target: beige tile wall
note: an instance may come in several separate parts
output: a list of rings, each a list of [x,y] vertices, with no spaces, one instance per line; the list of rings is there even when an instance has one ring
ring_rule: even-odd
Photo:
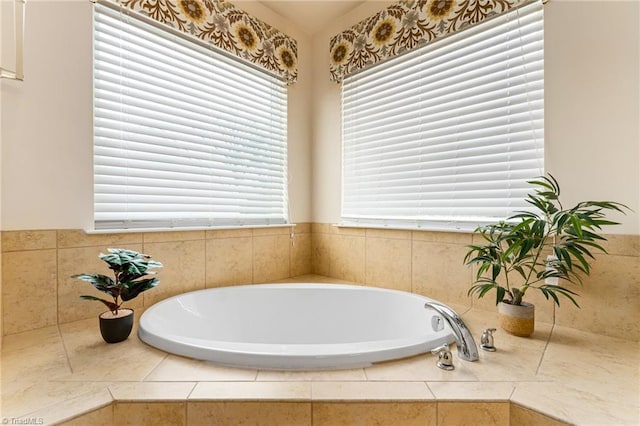
[[[439,402],[417,401],[369,401],[365,402],[339,401],[320,402],[316,401],[189,401],[185,402],[118,402],[64,423],[65,426],[77,425],[90,426],[125,425],[157,425],[160,418],[162,424],[183,425],[247,425],[300,426],[383,425],[418,425],[423,426],[488,425],[500,426],[517,425],[558,426],[567,424],[509,402],[473,402],[447,401]]]
[[[3,292],[2,287],[2,258],[0,255],[0,353],[2,352],[3,342],[2,323],[3,325],[3,313],[2,308],[3,300],[2,296]],[[0,254],[2,251],[2,239],[0,236]],[[2,373],[1,369],[1,365],[0,367],[0,378]]]
[[[482,299],[469,298],[467,292],[474,278],[474,271],[462,263],[468,246],[474,240],[471,233],[458,233],[350,228],[339,228],[329,224],[313,223],[312,228],[312,264],[314,273],[365,284],[415,292],[451,304],[495,311],[495,292]],[[610,235],[605,245],[608,254],[597,255],[591,275],[585,278],[581,289],[578,285],[575,289],[581,295],[578,299],[581,309],[576,308],[568,301],[561,301],[560,309],[536,291],[528,293],[527,300],[536,304],[536,321],[557,324],[582,330],[636,341],[640,339],[640,235]]]
[[[103,295],[88,284],[69,277],[74,274],[99,272],[109,274],[106,265],[96,256],[110,247],[122,247],[148,253],[165,265],[159,272],[160,285],[126,304],[133,308],[145,308],[158,301],[182,292],[219,286],[258,283],[311,273],[311,224],[298,224],[291,236],[289,227],[232,230],[106,234],[87,234],[79,230],[2,231],[2,335],[18,333],[60,323],[67,323],[96,316],[106,308],[101,303],[79,300],[79,294]]]
[[[105,266],[96,256],[108,247],[125,247],[151,254],[166,265],[161,272],[161,285],[128,304],[132,307],[142,308],[175,294],[203,288],[264,282],[312,273],[372,286],[411,291],[451,304],[495,311],[495,301],[492,294],[480,300],[466,296],[473,279],[473,270],[463,264],[466,247],[473,239],[472,234],[439,232],[344,228],[315,223],[297,225],[292,238],[288,228],[271,228],[228,230],[88,235],[78,230],[9,231],[2,232],[2,326],[4,335],[93,317],[104,310],[102,305],[77,299],[80,294],[100,294],[88,285],[69,277],[76,273],[101,271]],[[591,276],[585,279],[583,288],[578,288],[582,310],[564,302],[559,309],[536,292],[528,299],[536,304],[537,321],[557,324],[582,330],[636,341],[640,338],[640,236],[610,235],[606,244],[608,254],[597,256]]]
[[[544,415],[537,412],[512,403],[510,406],[510,423],[514,425],[523,426],[560,426],[567,424],[563,422]]]

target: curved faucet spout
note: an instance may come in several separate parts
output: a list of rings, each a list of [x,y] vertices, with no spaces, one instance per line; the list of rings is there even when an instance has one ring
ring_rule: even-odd
[[[448,306],[434,301],[425,303],[425,308],[431,308],[440,314],[450,326],[453,331],[458,351],[458,357],[463,360],[468,361],[476,361],[479,359],[477,346],[471,333],[461,317],[452,309]]]

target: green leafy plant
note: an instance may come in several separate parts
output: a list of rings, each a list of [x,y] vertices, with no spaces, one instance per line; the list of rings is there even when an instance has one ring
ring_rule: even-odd
[[[80,299],[100,301],[104,303],[116,316],[123,302],[134,299],[141,293],[154,287],[159,284],[159,280],[152,276],[156,273],[150,269],[163,267],[162,263],[152,260],[150,256],[126,249],[108,248],[108,254],[99,253],[99,258],[108,264],[109,269],[113,272],[113,278],[100,274],[78,274],[71,277],[91,283],[96,289],[107,294],[112,297],[112,301],[89,295],[81,295]]]
[[[483,244],[470,245],[464,261],[467,265],[477,264],[476,280],[467,293],[481,298],[491,290],[496,289],[496,304],[503,302],[520,306],[528,290],[536,289],[560,306],[560,296],[564,296],[579,308],[575,298],[578,294],[563,284],[560,280],[582,285],[582,275],[589,275],[591,270],[589,263],[594,257],[592,252],[607,252],[599,243],[607,239],[598,234],[603,226],[619,224],[606,219],[605,213],[609,211],[623,212],[627,207],[620,203],[608,201],[583,201],[570,208],[564,208],[560,200],[560,187],[555,178],[549,174],[528,182],[536,188],[534,193],[528,195],[526,201],[535,208],[530,211],[519,212],[505,221],[477,228],[475,232],[483,238]],[[557,283],[546,284],[548,278]]]

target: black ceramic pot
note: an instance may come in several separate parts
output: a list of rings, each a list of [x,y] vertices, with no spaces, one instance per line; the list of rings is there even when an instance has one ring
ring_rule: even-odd
[[[114,317],[110,310],[102,313],[99,317],[100,329],[103,339],[108,343],[117,343],[126,340],[130,334],[132,330],[134,319],[134,313],[133,309],[120,309],[119,311],[120,315]]]

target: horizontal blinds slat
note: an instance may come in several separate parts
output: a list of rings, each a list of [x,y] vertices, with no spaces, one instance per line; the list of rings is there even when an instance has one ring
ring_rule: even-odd
[[[439,182],[435,181],[428,185],[432,191],[422,193],[414,199],[406,199],[403,194],[412,191],[413,187],[409,186],[400,187],[396,187],[393,191],[376,194],[365,194],[357,199],[388,199],[398,198],[402,204],[408,205],[427,199],[470,199],[487,196],[491,193],[507,194],[515,191],[522,193],[527,191],[528,186],[521,184],[519,180],[512,181],[508,188],[504,188],[504,179],[519,179],[523,174],[520,176],[516,173],[506,171],[501,174],[496,173],[492,173],[491,176],[495,181],[487,180],[480,185],[477,181],[461,182],[455,185],[445,182]],[[452,188],[460,188],[465,189],[469,192],[452,193]]]
[[[470,122],[461,121],[462,124],[456,125],[456,118],[441,121],[442,126],[438,126],[437,123],[421,124],[409,126],[407,128],[397,127],[386,129],[379,129],[377,133],[369,134],[353,139],[360,143],[369,143],[374,144],[382,138],[392,138],[404,135],[411,134],[422,140],[426,140],[433,138],[450,136],[454,132],[458,134],[460,139],[464,139],[477,137],[499,133],[502,130],[512,128],[517,131],[535,128],[536,121],[542,120],[544,113],[540,110],[526,112],[522,112],[504,117],[492,117],[482,120],[468,121]],[[508,117],[513,117],[513,124],[508,121]],[[345,132],[345,136],[348,136],[349,132]]]
[[[359,176],[369,174],[378,175],[383,175],[396,171],[396,173],[410,173],[407,169],[407,165],[413,166],[417,173],[429,173],[442,168],[451,167],[458,167],[462,170],[465,167],[473,166],[482,167],[495,163],[506,163],[520,159],[534,158],[537,164],[536,153],[536,148],[524,147],[517,151],[500,152],[492,151],[483,151],[479,149],[474,152],[469,151],[457,158],[452,158],[446,155],[430,154],[417,154],[414,162],[401,161],[400,159],[392,159],[392,161],[387,161],[381,157],[364,161],[359,161],[349,165],[358,170],[351,175]],[[480,165],[475,160],[475,155],[482,155],[486,158]],[[429,167],[422,169],[421,165],[429,163]]]
[[[121,91],[121,76],[113,75],[113,83],[109,81],[110,76],[103,73],[98,76],[101,80],[95,91],[95,97],[97,101],[126,102],[133,105],[149,106],[176,114],[189,115],[192,119],[199,118],[211,118],[210,111],[214,111],[232,122],[243,122],[240,119],[253,121],[259,128],[268,128],[274,118],[269,112],[263,110],[264,98],[257,99],[253,101],[244,97],[245,104],[235,104],[224,99],[225,92],[207,94],[195,92],[187,95],[183,86],[180,92],[162,89],[162,93],[150,82],[139,83],[136,88],[130,86],[126,93]]]
[[[515,143],[537,139],[542,135],[536,137],[531,128],[531,123],[520,123],[519,127],[512,126],[509,133],[496,135],[493,129],[484,129],[475,133],[471,133],[464,138],[446,134],[436,137],[430,136],[422,138],[417,138],[411,134],[403,134],[394,138],[385,138],[383,142],[374,140],[370,143],[360,143],[356,146],[345,146],[344,150],[348,159],[353,160],[351,152],[356,152],[358,161],[364,161],[370,156],[376,156],[382,153],[390,162],[396,158],[403,159],[408,156],[423,152],[423,153],[450,152],[452,142],[456,143],[458,147],[464,148],[468,146],[491,147],[495,145],[502,146],[506,143]]]
[[[405,172],[370,174],[346,175],[352,181],[345,185],[345,188],[357,187],[364,188],[385,188],[407,187],[412,186],[417,192],[423,187],[428,188],[430,182],[441,182],[450,183],[450,188],[457,187],[467,181],[473,181],[484,175],[484,181],[490,176],[494,176],[501,169],[497,167],[501,163],[505,163],[489,159],[487,163],[482,165],[468,165],[450,164],[442,163],[427,172]],[[512,169],[503,168],[504,172],[529,171],[536,170],[537,162],[517,157],[513,157],[508,160],[514,164]],[[451,183],[451,179],[443,179],[442,173],[452,167],[458,168],[455,182]]]
[[[442,226],[453,228],[489,222],[493,219],[504,219],[516,210],[528,208],[524,199],[529,190],[527,180],[543,173],[543,86],[542,13],[540,2],[536,2],[483,23],[395,59],[370,68],[345,80],[343,87],[343,192],[342,221],[346,223],[420,226],[440,222]]]
[[[104,7],[96,5],[94,18],[94,215],[97,229],[121,228],[266,225],[287,223],[286,200],[286,88],[282,82],[226,56]]]
[[[112,111],[100,111],[98,117],[97,112],[94,122],[96,130],[96,136],[103,136],[107,138],[124,134],[128,135],[127,140],[140,141],[151,145],[158,139],[162,145],[170,145],[176,140],[181,141],[185,144],[174,149],[194,149],[189,143],[200,145],[208,145],[222,149],[241,145],[246,152],[254,152],[266,155],[271,152],[280,153],[287,148],[284,144],[272,138],[265,139],[273,143],[264,145],[265,138],[259,138],[239,130],[233,132],[225,128],[214,127],[209,131],[189,126],[182,126],[165,122],[161,126],[155,121],[139,124],[135,122],[124,122],[121,117],[127,114],[119,114]],[[285,136],[274,134],[278,136]]]
[[[513,72],[518,72],[517,66],[522,67],[526,64],[540,59],[541,53],[537,50],[537,44],[532,43],[526,46],[517,46],[501,49],[497,46],[479,53],[474,51],[457,51],[455,61],[440,63],[434,61],[430,58],[425,60],[418,66],[413,67],[404,79],[396,81],[391,78],[381,81],[379,85],[371,85],[371,87],[359,87],[350,89],[344,93],[348,96],[356,95],[366,99],[411,90],[415,84],[415,75],[420,75],[423,79],[425,85],[436,85],[457,79],[469,80],[475,75],[495,72],[502,69],[505,63],[513,67]],[[454,75],[450,72],[454,67],[457,71]]]
[[[166,204],[166,196],[171,195],[175,196],[176,200],[180,201],[188,198],[196,203],[211,204],[225,203],[234,205],[243,202],[253,201],[268,204],[280,205],[277,203],[271,203],[256,195],[252,196],[246,196],[240,192],[234,192],[230,186],[218,189],[214,188],[207,188],[200,190],[196,190],[191,187],[187,193],[179,189],[173,187],[163,188],[152,188],[131,186],[130,190],[127,194],[113,193],[108,192],[108,185],[100,185],[100,187],[105,188],[106,192],[96,197],[96,202],[111,203],[119,203],[123,200],[148,200],[148,202],[156,202],[160,204]],[[263,190],[274,194],[279,193],[279,188],[275,188],[271,190],[262,188]]]
[[[131,103],[124,109],[117,109],[118,103],[101,100],[96,100],[94,106],[96,113],[96,118],[114,119],[123,124],[118,124],[119,130],[124,130],[129,126],[135,125],[149,128],[176,131],[182,133],[189,133],[191,129],[208,135],[213,129],[221,133],[248,139],[257,139],[261,141],[285,136],[281,128],[274,131],[267,126],[258,126],[252,127],[249,119],[243,122],[228,120],[223,114],[206,121],[206,117],[188,116],[177,113],[173,114],[158,105],[137,106]],[[283,124],[283,122],[272,122],[271,125]],[[127,103],[127,98],[121,100]],[[208,111],[213,114],[213,110]],[[104,124],[109,124],[103,121]]]
[[[242,80],[231,73],[223,73],[212,61],[205,60],[191,68],[185,68],[185,64],[169,65],[160,59],[169,52],[156,52],[155,56],[143,62],[140,61],[145,58],[134,56],[128,59],[117,56],[118,48],[112,54],[103,44],[96,46],[96,72],[103,73],[105,78],[111,73],[120,78],[126,79],[130,83],[144,84],[148,82],[161,82],[179,95],[190,88],[197,95],[222,91],[227,92],[250,99],[259,99],[265,96],[284,105],[283,94],[269,90],[256,90],[251,86],[257,82]],[[206,72],[215,68],[215,74]],[[269,84],[267,81],[262,84]]]
[[[345,104],[350,113],[345,116],[347,123],[353,124],[357,120],[365,120],[371,117],[394,117],[402,114],[411,109],[407,106],[412,105],[414,111],[425,111],[426,115],[431,110],[438,110],[444,104],[451,104],[451,107],[475,105],[485,99],[504,99],[505,95],[516,97],[523,94],[535,95],[543,90],[542,71],[536,73],[508,75],[509,74],[480,77],[485,81],[461,81],[461,84],[441,87],[437,90],[426,85],[414,88],[411,93],[397,93],[388,98],[386,103],[381,101],[382,97],[370,102],[355,98],[358,102],[357,112],[349,110],[350,106]],[[429,93],[429,97],[425,98],[424,93]],[[508,89],[508,94],[504,93]]]
[[[416,134],[423,133],[428,134],[432,132],[447,133],[449,129],[454,129],[462,135],[466,132],[489,127],[497,127],[504,123],[508,125],[512,123],[527,122],[542,117],[542,99],[531,102],[504,105],[483,105],[486,109],[480,108],[476,111],[468,109],[460,109],[436,111],[429,115],[428,125],[423,118],[410,116],[406,119],[396,117],[396,120],[386,120],[377,122],[368,128],[355,129],[344,133],[363,143],[372,139],[378,140],[382,137],[391,137],[403,134]]]
[[[126,203],[128,207],[129,212],[135,212],[156,211],[161,212],[178,211],[176,212],[184,211],[184,204],[189,206],[189,211],[210,211],[212,206],[219,208],[225,206],[229,207],[240,206],[248,206],[264,208],[276,212],[280,210],[278,203],[272,203],[262,200],[251,200],[239,199],[234,202],[228,199],[224,193],[220,194],[213,193],[206,200],[196,197],[180,196],[182,197],[174,196],[175,204],[168,204],[163,201],[165,197],[157,197],[145,195],[121,195],[117,197],[105,198],[97,198],[96,203],[106,202],[105,206],[105,211],[115,212],[119,211],[118,204]]]
[[[248,172],[244,173],[241,177],[236,177],[237,173],[225,169],[205,167],[194,169],[189,169],[185,168],[179,169],[175,167],[162,170],[146,162],[133,162],[125,167],[109,164],[107,160],[103,158],[102,164],[95,165],[95,185],[99,184],[103,182],[103,176],[108,177],[116,175],[122,175],[127,176],[119,179],[120,190],[123,190],[122,185],[126,184],[127,188],[130,184],[135,184],[138,178],[156,179],[207,183],[211,186],[215,186],[214,182],[224,182],[228,180],[244,182],[255,189],[264,185],[253,182],[265,179],[270,179],[279,180],[284,175],[281,173],[273,173],[261,172],[252,174]]]
[[[130,124],[121,130],[102,126],[95,128],[95,137],[101,139],[101,146],[118,148],[124,146],[120,137],[124,130],[127,134],[128,147],[135,149],[137,144],[141,145],[141,150],[172,155],[181,155],[186,152],[195,154],[227,156],[228,153],[248,158],[256,156],[265,157],[269,163],[277,159],[278,164],[283,163],[282,154],[286,150],[286,146],[274,146],[264,147],[265,138],[253,140],[240,138],[236,135],[210,131],[208,141],[197,135],[186,135],[177,131],[137,126]],[[178,139],[183,143],[178,147],[173,145],[172,141]],[[101,118],[95,120],[101,124],[108,120]],[[235,159],[226,158],[230,163],[234,163]]]
[[[273,226],[279,226],[288,223],[281,218],[277,217],[254,217],[249,215],[245,215],[236,217],[210,217],[210,215],[203,215],[206,217],[200,218],[193,218],[189,217],[183,218],[172,218],[140,219],[135,221],[126,221],[115,219],[101,221],[102,229],[126,229],[131,228],[133,223],[138,228],[154,230],[159,229],[173,228],[178,229],[199,229],[203,227],[211,227],[230,228],[246,226],[254,226],[258,227]]]
[[[178,176],[159,177],[154,175],[148,176],[142,174],[130,179],[128,193],[141,193],[145,191],[149,194],[182,194],[189,195],[200,194],[206,197],[207,191],[226,192],[231,199],[240,197],[255,198],[260,197],[260,194],[244,194],[236,188],[243,186],[248,186],[272,193],[283,191],[281,187],[264,179],[252,179],[248,176],[244,179],[217,177],[215,183],[205,180],[182,179]],[[105,190],[99,192],[99,196],[108,196],[112,194],[118,194],[119,181],[108,175],[98,174],[95,185]],[[106,169],[102,166],[101,170]]]
[[[99,30],[93,35],[97,44],[109,37],[113,37],[110,44],[118,47],[121,43],[131,39],[134,46],[140,43],[145,43],[150,46],[150,51],[163,50],[173,52],[165,60],[170,63],[180,62],[198,68],[201,61],[205,58],[216,66],[218,70],[249,82],[254,90],[264,90],[263,84],[278,83],[277,79],[273,76],[259,71],[252,67],[239,65],[238,60],[191,42],[180,37],[174,36],[140,21],[135,18],[131,19],[112,11],[102,9],[101,13],[95,17],[94,26]],[[127,51],[123,51],[121,57],[126,57]],[[253,81],[262,81],[261,84],[253,84]],[[195,52],[199,54],[186,53],[184,52]],[[146,52],[142,52],[147,57]]]
[[[403,87],[394,86],[386,93],[377,88],[370,97],[365,93],[358,91],[349,95],[345,94],[345,106],[350,106],[350,102],[358,102],[358,105],[378,105],[381,98],[388,99],[393,102],[408,96],[420,96],[421,93],[438,91],[439,95],[452,97],[452,93],[459,93],[483,85],[489,86],[488,90],[497,85],[497,89],[504,87],[504,83],[514,86],[534,81],[542,77],[542,69],[533,66],[543,61],[541,55],[537,55],[529,62],[530,66],[526,68],[520,67],[509,69],[510,64],[505,62],[500,64],[502,69],[498,70],[492,69],[474,68],[472,73],[462,74],[452,73],[450,69],[439,76],[434,77],[431,70],[423,73],[417,72],[413,74],[416,81]]]
[[[505,39],[513,39],[517,37],[521,44],[526,44],[530,38],[540,38],[543,26],[538,14],[523,13],[512,22],[513,28],[501,17],[483,22],[481,25],[477,25],[465,29],[465,34],[459,33],[455,35],[441,39],[436,43],[430,43],[421,48],[405,54],[397,60],[392,60],[378,64],[356,75],[360,87],[374,86],[378,83],[385,82],[385,77],[392,76],[391,80],[396,77],[401,79],[409,74],[412,67],[422,64],[425,56],[429,57],[433,64],[440,64],[449,61],[453,58],[464,56],[461,52],[468,51],[483,52]]]
[[[245,152],[235,152],[229,149],[227,155],[223,153],[210,153],[193,150],[175,150],[159,153],[155,146],[150,149],[144,149],[149,147],[147,143],[138,147],[129,141],[126,144],[127,158],[118,156],[124,147],[111,147],[108,143],[102,143],[94,149],[94,154],[105,159],[101,164],[116,164],[127,167],[129,160],[150,163],[148,169],[155,170],[166,170],[165,163],[171,163],[176,168],[183,168],[187,170],[191,167],[196,169],[204,167],[211,168],[217,165],[232,172],[242,172],[253,165],[260,166],[259,170],[270,171],[274,170],[281,171],[284,164],[282,158],[276,156],[272,157],[265,154]],[[104,138],[99,141],[104,142]]]

